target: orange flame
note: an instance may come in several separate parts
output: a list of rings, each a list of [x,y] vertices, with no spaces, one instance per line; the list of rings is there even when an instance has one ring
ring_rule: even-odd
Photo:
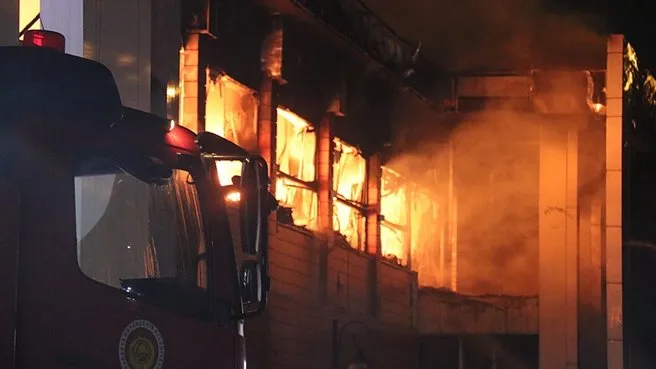
[[[276,179],[275,193],[277,200],[284,206],[292,209],[292,215],[295,225],[317,230],[318,225],[317,216],[318,196],[312,185],[315,181],[316,172],[315,163],[317,136],[311,125],[297,115],[285,109],[277,108],[276,156],[276,162],[279,172],[283,173]]]
[[[363,207],[363,191],[366,178],[366,161],[360,152],[354,147],[347,144],[336,138],[335,137],[334,142],[335,159],[333,166],[333,190],[342,198],[348,201],[351,205],[341,201],[336,196],[334,199],[333,222],[333,229],[343,235],[348,243],[353,247],[360,250],[365,250],[365,219],[361,211],[357,206]]]

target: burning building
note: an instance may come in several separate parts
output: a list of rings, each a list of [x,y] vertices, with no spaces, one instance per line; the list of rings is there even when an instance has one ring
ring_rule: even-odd
[[[371,367],[431,367],[564,368],[574,362],[582,368],[652,365],[646,343],[651,335],[634,317],[646,304],[627,303],[652,296],[644,289],[623,290],[623,282],[648,287],[649,267],[623,268],[627,261],[652,258],[645,248],[628,248],[626,244],[649,245],[654,235],[638,218],[654,218],[650,207],[634,205],[652,202],[644,172],[649,172],[655,84],[652,76],[640,68],[634,50],[621,36],[590,46],[592,63],[572,68],[549,65],[512,72],[443,74],[421,56],[421,45],[405,42],[358,1],[196,1],[160,0],[146,6],[131,5],[129,14],[136,39],[98,24],[99,15],[118,20],[121,6],[85,7],[77,53],[106,62],[117,77],[125,103],[171,118],[196,131],[212,131],[268,159],[275,195],[281,205],[270,221],[272,292],[268,312],[247,327],[251,368],[310,367],[346,368],[352,358],[365,359]],[[218,170],[222,184],[229,184],[240,169],[237,164],[222,161]],[[641,186],[626,194],[629,179]],[[643,340],[623,341],[628,332]],[[78,14],[63,6],[62,14]]]
[[[181,64],[181,114],[184,124],[196,130],[211,130],[262,154],[271,163],[274,193],[282,206],[271,221],[271,305],[266,315],[248,328],[254,367],[284,366],[345,367],[350,358],[364,356],[372,367],[433,367],[438,362],[450,367],[565,368],[572,361],[585,368],[614,367],[624,351],[619,325],[622,306],[620,265],[622,200],[621,134],[616,123],[624,116],[615,103],[623,97],[621,57],[632,54],[621,37],[590,45],[584,67],[548,64],[521,72],[436,75],[433,67],[417,55],[417,45],[405,43],[356,3],[264,1],[256,2],[224,2],[221,13],[205,7],[185,10],[188,20],[211,19],[203,24],[188,22]],[[227,181],[239,168],[220,168]],[[367,20],[378,26],[363,27]],[[349,332],[352,342],[343,339]]]

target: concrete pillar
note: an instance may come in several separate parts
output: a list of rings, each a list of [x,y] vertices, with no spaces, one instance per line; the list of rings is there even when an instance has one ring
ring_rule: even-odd
[[[201,78],[201,72],[204,73],[199,67],[199,54],[200,34],[190,34],[187,39],[180,54],[180,98],[179,96],[180,105],[179,112],[181,125],[195,132],[199,132],[199,104],[205,102],[199,102],[199,89],[206,87],[198,85]]]
[[[84,23],[83,19],[84,15],[84,0],[40,0],[40,8],[41,20],[44,29],[58,32],[64,35],[66,39],[66,53],[82,57],[84,54]]]
[[[576,368],[578,364],[577,340],[578,274],[578,142],[577,126],[569,122],[559,119],[555,121],[544,120],[540,124],[539,212],[539,331],[540,369],[555,369]]]
[[[2,0],[0,3],[0,46],[10,46],[18,44],[19,20],[19,0]]]
[[[332,235],[333,219],[333,202],[332,198],[333,190],[333,168],[334,147],[332,129],[332,114],[326,113],[319,124],[317,148],[318,156],[317,164],[318,192],[318,213],[319,229],[328,235]],[[329,237],[329,244],[332,244],[332,237]]]
[[[101,62],[113,72],[124,105],[144,111],[150,111],[151,99],[150,93],[151,85],[151,19],[152,7],[151,0],[115,0],[111,1],[93,0],[85,0],[83,11],[83,57]],[[58,24],[67,20],[63,14],[53,18],[53,24]],[[68,28],[62,30],[78,30],[79,25],[67,24]],[[65,0],[70,2],[71,9],[75,8],[76,0]],[[47,0],[59,6],[60,0]],[[75,36],[72,41],[74,46],[79,40]],[[50,16],[42,14],[46,20]],[[72,19],[79,19],[71,14]]]
[[[370,259],[370,273],[368,277],[368,286],[369,312],[376,317],[380,312],[379,308],[380,288],[379,282],[381,278],[379,265],[382,258],[382,252],[380,236],[381,193],[382,163],[382,159],[381,154],[375,154],[368,158],[367,163],[367,189],[366,193],[367,199],[366,234],[366,241],[367,253],[375,255],[375,258]]]
[[[368,253],[374,255],[381,255],[380,230],[380,221],[379,216],[380,212],[381,194],[380,192],[382,171],[381,166],[381,154],[375,154],[368,158],[367,163],[367,206],[368,210],[366,222],[366,245]]]
[[[602,220],[602,205],[605,194],[603,190],[604,181],[605,135],[605,128],[602,120],[593,120],[586,131],[582,132],[580,138],[579,177],[582,189],[579,200],[579,345],[579,369],[596,369],[605,367],[606,356],[605,327],[605,319],[603,314],[602,289]]]
[[[623,132],[623,69],[624,37],[620,35],[613,35],[609,38],[608,45],[606,80],[607,114],[606,123],[606,177],[605,188],[606,192],[605,207],[605,267],[606,273],[605,287],[606,323],[607,355],[607,369],[620,369],[624,368],[623,359],[623,307],[622,250],[622,206]]]

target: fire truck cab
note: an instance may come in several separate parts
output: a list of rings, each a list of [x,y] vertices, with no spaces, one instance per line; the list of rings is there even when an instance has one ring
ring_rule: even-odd
[[[261,312],[266,304],[268,287],[267,256],[267,216],[277,206],[270,192],[267,162],[218,136],[208,133],[196,134],[174,122],[123,106],[112,73],[100,63],[55,51],[48,32],[25,34],[37,47],[0,47],[0,286],[0,368],[93,368],[150,369],[173,368],[246,368],[243,320]],[[240,171],[227,184],[220,180],[222,163],[238,164]]]

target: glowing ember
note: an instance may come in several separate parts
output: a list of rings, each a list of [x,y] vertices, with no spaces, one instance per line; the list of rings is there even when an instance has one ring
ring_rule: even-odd
[[[240,192],[238,191],[233,191],[226,194],[225,198],[227,202],[229,202],[236,203],[240,201]]]

